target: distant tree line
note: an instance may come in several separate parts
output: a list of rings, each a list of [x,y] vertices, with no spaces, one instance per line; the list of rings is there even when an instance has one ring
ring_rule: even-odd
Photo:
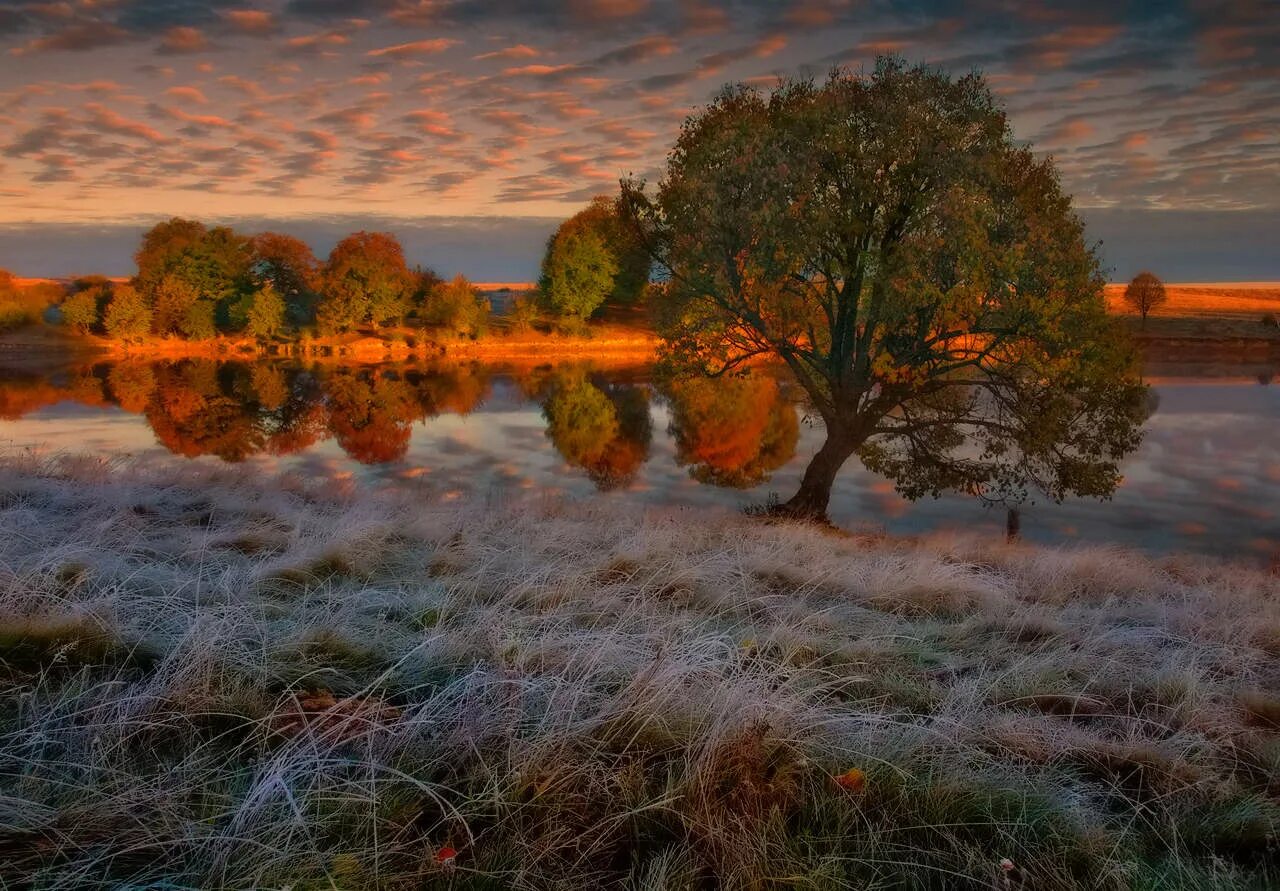
[[[446,282],[430,268],[410,267],[397,237],[386,232],[356,232],[339,241],[322,262],[302,240],[276,231],[245,235],[225,226],[208,226],[196,220],[173,218],[147,230],[135,255],[137,273],[126,283],[95,276],[75,280],[61,306],[62,323],[82,333],[94,333],[125,341],[170,336],[199,340],[226,334],[267,340],[308,330],[326,336],[366,328],[392,328],[414,320],[465,337],[478,337],[489,328],[490,305],[463,275]],[[510,308],[508,326],[524,329],[544,318],[565,329],[575,329],[606,305],[632,306],[640,302],[649,283],[650,258],[620,215],[617,200],[600,196],[558,228],[547,244],[536,292],[516,297]]]
[[[490,306],[462,275],[446,283],[432,269],[409,267],[398,239],[389,233],[360,231],[341,239],[322,263],[303,240],[273,231],[247,236],[223,226],[209,227],[198,221],[175,218],[150,228],[135,255],[137,272],[128,283],[116,283],[100,276],[76,280],[61,307],[63,323],[79,331],[99,333],[121,340],[139,340],[149,336],[175,336],[195,340],[230,334],[266,340],[305,329],[326,336],[368,327],[385,328],[400,325],[411,319],[445,328],[461,336],[478,336],[486,328]]]

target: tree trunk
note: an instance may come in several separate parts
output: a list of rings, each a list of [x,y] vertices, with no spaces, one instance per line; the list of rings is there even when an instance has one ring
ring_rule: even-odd
[[[1013,543],[1021,538],[1021,517],[1019,508],[1011,507],[1007,509],[1006,524],[1006,540]]]
[[[779,511],[782,515],[826,523],[831,490],[836,475],[846,462],[857,450],[865,438],[846,431],[829,429],[825,442],[809,463],[805,471],[799,488],[795,495],[780,507]]]

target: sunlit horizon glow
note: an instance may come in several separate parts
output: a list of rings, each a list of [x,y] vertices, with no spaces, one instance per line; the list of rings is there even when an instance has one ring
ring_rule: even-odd
[[[840,0],[422,0],[226,2],[222,0],[68,0],[6,4],[0,11],[1,224],[136,224],[176,214],[205,218],[298,218],[363,214],[392,221],[428,218],[548,218],[563,216],[630,173],[656,179],[682,119],[728,81],[774,84],[779,77],[821,75],[834,66],[869,67],[878,52],[893,52],[958,73],[980,68],[1008,107],[1014,135],[1055,156],[1079,207],[1171,211],[1280,211],[1280,13],[1264,0],[1254,2],[1120,5],[1108,2],[937,4],[931,13],[912,3],[857,3]]]

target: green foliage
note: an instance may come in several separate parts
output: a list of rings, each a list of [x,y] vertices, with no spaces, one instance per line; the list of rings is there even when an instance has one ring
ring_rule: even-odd
[[[624,184],[623,204],[654,250],[666,283],[657,313],[668,363],[682,373],[721,373],[761,355],[779,357],[791,370],[828,434],[786,511],[805,516],[825,515],[832,481],[854,453],[910,498],[956,489],[989,501],[1018,501],[1034,488],[1057,500],[1069,494],[1108,496],[1119,483],[1118,462],[1139,444],[1143,394],[1134,353],[1105,315],[1099,264],[1053,166],[1014,142],[1003,113],[980,74],[959,78],[883,57],[868,77],[837,71],[824,84],[795,80],[768,94],[733,86],[685,122],[655,196],[637,181]]]
[[[649,279],[651,260],[634,227],[619,214],[618,200],[599,195],[585,208],[561,226],[560,232],[588,231],[597,235],[613,262],[612,282],[602,302],[615,305],[633,305],[643,300]],[[545,277],[553,261],[551,244],[544,260],[543,273]],[[571,250],[571,243],[560,246],[562,250]]]
[[[199,298],[197,290],[179,275],[169,274],[160,279],[149,293],[152,310],[152,319],[154,334],[163,335],[181,333],[188,310]]]
[[[410,299],[410,315],[426,320],[429,316],[430,304],[438,288],[446,283],[432,268],[418,266],[411,271],[415,281],[414,289]]]
[[[394,236],[387,233],[361,231],[353,234],[338,243],[330,254],[322,273],[322,296],[317,312],[317,321],[322,330],[328,332],[345,331],[367,322],[384,325],[393,323],[406,315],[417,282],[406,264],[402,248]]]
[[[588,379],[579,368],[558,373],[552,382],[550,393],[543,407],[543,414],[548,423],[546,434],[569,465],[583,469],[600,490],[608,491],[628,484],[648,457],[652,433],[648,396],[643,388],[626,386],[603,388]]]
[[[427,303],[426,316],[428,321],[462,337],[478,337],[487,329],[490,309],[488,300],[482,297],[464,276],[458,275],[451,282],[438,285]]]
[[[536,300],[533,295],[525,294],[519,294],[512,298],[509,310],[506,316],[510,329],[516,332],[525,332],[532,329],[540,317],[540,311]]]
[[[68,296],[61,306],[62,323],[82,334],[88,333],[99,325],[99,304],[97,288],[78,291]]]
[[[613,291],[615,279],[619,271],[617,258],[600,231],[577,216],[563,223],[550,240],[543,261],[539,288],[544,307],[554,315],[585,321]]]
[[[191,302],[184,308],[182,316],[178,323],[178,331],[187,338],[195,340],[213,338],[218,334],[215,319],[217,305],[211,300],[200,298]]]
[[[193,247],[203,238],[207,231],[206,227],[197,221],[173,218],[166,222],[158,224],[144,234],[142,244],[135,254],[135,260],[138,270],[136,284],[143,295],[149,295],[183,258],[187,250]]]
[[[154,309],[154,323],[157,334],[180,333],[189,337],[213,337],[218,330],[239,331],[245,326],[252,293],[256,286],[251,270],[252,257],[249,239],[226,227],[207,228],[199,222],[175,218],[152,228],[144,236],[142,245],[135,257],[138,267],[135,283],[142,296]]]
[[[266,280],[252,296],[250,306],[247,313],[246,332],[251,336],[261,339],[269,339],[278,334],[284,325],[286,310],[285,302],[270,280]]]
[[[274,232],[263,232],[250,239],[250,265],[253,278],[260,284],[270,283],[285,302],[287,319],[296,324],[305,324],[313,321],[320,282],[320,264],[309,246],[296,237]]]
[[[53,282],[43,282],[22,287],[17,284],[9,271],[0,269],[0,333],[6,332],[39,322],[49,307],[61,301],[64,296],[63,288]]]

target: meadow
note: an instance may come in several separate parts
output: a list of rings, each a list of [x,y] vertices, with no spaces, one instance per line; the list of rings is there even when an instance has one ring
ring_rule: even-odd
[[[1108,311],[1131,322],[1131,330],[1159,353],[1162,340],[1184,344],[1189,340],[1230,342],[1236,348],[1251,340],[1253,348],[1280,345],[1280,282],[1243,282],[1235,283],[1166,284],[1167,302],[1155,308],[1144,325],[1140,324],[1136,312],[1123,299],[1124,283],[1107,285],[1105,292]]]
[[[1188,557],[1151,558],[1110,548],[1048,548],[947,534],[905,540],[863,536],[709,510],[643,509],[602,500],[439,500],[412,482],[380,492],[288,476],[265,482],[236,467],[21,456],[0,461],[0,884],[7,887],[514,888],[1249,888],[1280,882],[1280,577],[1249,568]]]

